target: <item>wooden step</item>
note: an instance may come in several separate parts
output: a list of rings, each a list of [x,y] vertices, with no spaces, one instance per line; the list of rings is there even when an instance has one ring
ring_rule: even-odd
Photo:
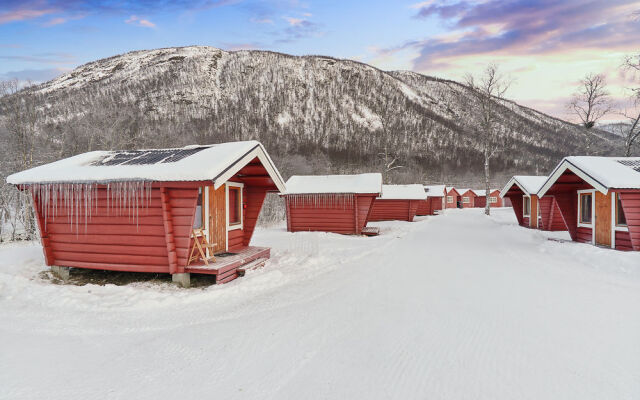
[[[257,259],[252,261],[237,268],[237,272],[239,276],[244,276],[246,271],[256,269],[262,267],[268,259],[266,258],[259,258]]]
[[[380,231],[379,227],[364,227],[361,232],[361,234],[368,236],[375,236],[379,235]]]

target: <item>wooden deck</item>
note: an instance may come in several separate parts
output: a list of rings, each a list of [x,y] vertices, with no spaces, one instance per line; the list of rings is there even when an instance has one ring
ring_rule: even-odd
[[[244,272],[248,269],[256,268],[264,264],[265,261],[270,258],[270,248],[249,246],[239,250],[229,251],[235,255],[223,257],[217,257],[215,262],[209,261],[209,265],[205,265],[203,261],[191,264],[185,268],[185,272],[191,273],[216,275],[216,284],[226,283],[235,279],[240,276],[244,275]]]

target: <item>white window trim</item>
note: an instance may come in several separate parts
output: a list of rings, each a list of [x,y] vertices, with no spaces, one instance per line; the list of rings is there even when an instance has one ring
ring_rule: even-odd
[[[530,219],[531,211],[531,200],[529,195],[523,195],[523,203],[522,207],[523,207],[522,211],[523,213],[523,217],[529,217]],[[524,199],[527,198],[529,199],[529,214],[525,213],[525,203]]]
[[[453,203],[453,196],[449,195],[447,195],[447,203]]]
[[[470,197],[466,196],[464,196],[463,199],[463,201],[461,202],[466,203],[470,203]]]
[[[497,197],[495,196],[490,196],[489,201],[491,203],[497,203],[498,201],[497,202]]]
[[[615,248],[616,244],[615,243],[615,233],[618,231],[629,232],[628,226],[617,226],[617,217],[616,213],[618,194],[617,192],[612,192],[612,197],[611,195],[612,200],[611,209],[612,209],[611,216],[612,225],[611,236],[611,248]]]
[[[227,232],[233,230],[239,229],[243,229],[244,217],[244,211],[242,206],[243,204],[243,192],[244,184],[242,183],[231,182],[227,182],[225,186],[226,208],[226,218]],[[240,223],[238,224],[231,225],[229,221],[229,187],[235,187],[240,188],[239,193],[240,193],[240,197],[239,201],[240,205]]]
[[[578,190],[577,192],[578,200],[577,198],[578,203],[577,212],[577,226],[579,227],[592,228],[592,242],[595,242],[595,231],[594,227],[595,217],[595,195],[596,189],[587,189],[585,190]],[[591,209],[592,213],[591,218],[591,223],[581,223],[581,194],[591,194]]]

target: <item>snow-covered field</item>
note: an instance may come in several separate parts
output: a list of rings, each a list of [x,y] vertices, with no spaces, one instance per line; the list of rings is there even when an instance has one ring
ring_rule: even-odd
[[[380,223],[382,235],[371,239],[318,233],[286,233],[282,227],[258,230],[253,244],[272,246],[272,259],[264,268],[226,285],[181,290],[166,283],[137,283],[124,286],[60,285],[47,280],[38,244],[0,245],[0,399],[86,399],[93,398],[148,399],[202,398],[231,399],[640,399],[640,254],[618,252],[570,242],[549,241],[549,237],[568,239],[567,233],[547,233],[517,227],[512,209],[501,209],[488,219],[480,210],[452,210],[439,217],[421,217],[415,223],[398,222]]]

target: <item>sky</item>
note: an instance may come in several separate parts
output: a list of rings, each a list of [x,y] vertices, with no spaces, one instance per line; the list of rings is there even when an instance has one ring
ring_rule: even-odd
[[[14,78],[36,82],[46,81],[88,62],[134,50],[191,45],[208,45],[228,50],[263,49],[298,55],[316,54],[363,61],[384,70],[407,70],[460,81],[467,74],[479,75],[489,63],[496,63],[512,83],[506,97],[557,117],[572,120],[566,105],[582,77],[590,73],[605,73],[610,94],[620,109],[632,107],[626,100],[635,77],[619,69],[624,56],[640,52],[640,0],[512,0],[480,0],[424,1],[408,0],[197,0],[193,1],[143,0],[0,0],[0,80]],[[621,119],[616,114],[610,114],[604,118]]]

